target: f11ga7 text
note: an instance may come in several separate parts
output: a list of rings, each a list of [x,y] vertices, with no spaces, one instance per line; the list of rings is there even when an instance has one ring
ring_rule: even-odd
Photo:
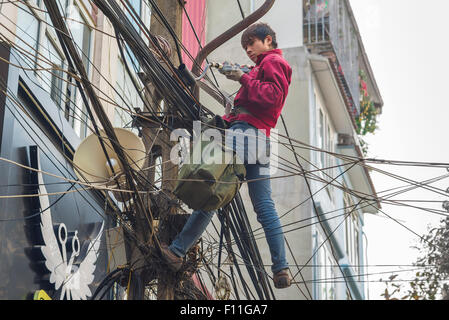
[[[238,314],[243,315],[241,314],[250,315],[264,315],[267,309],[267,305],[252,305],[248,304],[250,305],[225,305],[224,308],[224,313],[227,314],[231,314],[233,315]]]

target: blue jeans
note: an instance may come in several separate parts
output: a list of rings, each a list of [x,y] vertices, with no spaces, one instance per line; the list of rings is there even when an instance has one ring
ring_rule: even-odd
[[[271,197],[271,187],[269,169],[269,161],[266,163],[258,161],[247,161],[251,157],[248,145],[248,138],[243,141],[234,138],[233,150],[246,150],[243,162],[244,162],[246,170],[246,179],[249,181],[256,179],[257,180],[248,183],[249,195],[258,221],[263,227],[271,255],[272,265],[271,269],[273,273],[288,268],[288,264],[286,260],[284,237],[278,215],[273,201]],[[195,210],[187,221],[183,229],[174,240],[169,247],[171,251],[181,257],[185,256],[187,251],[195,244],[207,227],[216,211],[207,212],[202,210]],[[231,125],[230,131],[234,131],[239,129],[245,132],[254,132],[255,128],[244,122],[239,122]],[[264,136],[264,139],[269,146],[269,139]]]

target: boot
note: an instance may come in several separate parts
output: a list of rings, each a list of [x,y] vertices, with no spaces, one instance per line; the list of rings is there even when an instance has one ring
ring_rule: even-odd
[[[273,279],[274,284],[276,289],[283,289],[291,286],[291,279],[289,275],[289,269],[284,269],[274,274]]]
[[[163,259],[166,263],[170,270],[174,271],[172,272],[177,272],[182,266],[183,262],[183,258],[179,257],[169,249],[167,244],[161,244],[161,255]]]

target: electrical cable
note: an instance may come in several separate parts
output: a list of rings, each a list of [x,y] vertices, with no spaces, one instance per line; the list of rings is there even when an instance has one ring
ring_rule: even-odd
[[[355,157],[353,159],[353,165],[358,164],[362,161],[364,162],[382,164],[415,166],[436,167],[440,167],[447,168],[447,164],[441,163],[432,163],[401,161],[375,160],[377,159],[363,159]],[[234,224],[237,220],[240,223],[244,223],[244,216],[237,215],[241,209],[236,202],[234,203],[233,214],[237,216],[232,217]],[[414,182],[408,179],[400,179],[404,177],[395,176],[391,176],[397,179],[412,184],[412,187],[408,188],[420,188],[424,186],[421,184],[414,184]],[[242,246],[243,250],[248,253],[252,251],[250,243],[243,243]],[[267,294],[266,288],[261,287],[257,290],[259,295],[263,295]],[[256,257],[252,256],[256,252],[252,252],[251,254],[245,256],[249,259],[253,259]],[[310,150],[321,152],[326,152],[323,150],[318,150],[315,148],[310,148]],[[333,185],[332,182],[337,179],[331,177],[333,180],[329,183],[328,181],[326,185]],[[289,140],[291,145],[292,149],[302,146],[297,146],[293,147],[292,140]],[[303,171],[302,173],[304,178],[307,179],[307,174]],[[334,154],[333,156],[342,158],[342,155]],[[429,188],[428,191],[437,191],[433,188]],[[256,278],[255,273],[252,273],[255,281]],[[247,231],[243,230],[244,234],[248,232],[248,228]],[[326,169],[319,169],[323,172]],[[119,42],[118,36],[115,37]],[[398,205],[402,205],[404,204],[395,203]],[[178,47],[178,49],[178,55],[180,52]],[[293,151],[296,156],[296,153],[293,149]],[[174,43],[177,43],[176,39]],[[350,159],[345,157],[344,159]]]

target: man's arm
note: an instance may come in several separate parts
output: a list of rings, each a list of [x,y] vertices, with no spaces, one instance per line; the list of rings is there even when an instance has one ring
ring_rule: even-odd
[[[260,108],[271,108],[281,103],[284,97],[286,89],[289,85],[287,77],[288,71],[288,65],[277,59],[269,59],[261,65],[260,74],[262,71],[262,77],[258,80],[252,78],[246,74],[242,74],[239,79],[239,81],[247,90],[247,100],[252,102]]]

